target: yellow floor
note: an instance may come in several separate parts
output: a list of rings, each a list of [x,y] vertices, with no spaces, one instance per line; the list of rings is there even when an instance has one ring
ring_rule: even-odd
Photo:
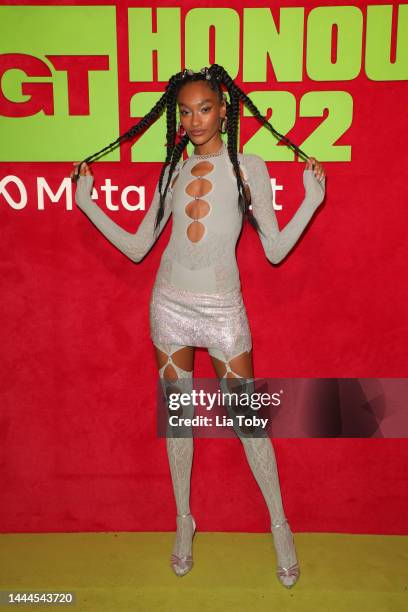
[[[275,558],[270,534],[220,533],[196,533],[194,540],[194,569],[182,578],[174,575],[168,564],[175,533],[138,533],[100,533],[0,534],[0,590],[51,591],[74,591],[78,600],[75,606],[37,606],[33,609],[72,609],[76,612],[135,611],[148,612],[157,611],[192,612],[199,608],[209,612],[232,610],[236,611],[263,612],[294,610],[304,612],[350,612],[357,609],[366,612],[406,612],[408,608],[408,538],[404,536],[385,536],[303,533],[294,533],[302,573],[298,583],[290,590],[280,585],[274,573]],[[1,609],[28,609],[29,606],[1,605]]]

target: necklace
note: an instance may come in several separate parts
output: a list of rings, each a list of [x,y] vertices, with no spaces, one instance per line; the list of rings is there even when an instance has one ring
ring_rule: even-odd
[[[212,153],[200,155],[193,153],[193,156],[200,159],[204,159],[208,158],[222,155],[225,149],[225,143],[223,142],[220,148],[216,153]]]

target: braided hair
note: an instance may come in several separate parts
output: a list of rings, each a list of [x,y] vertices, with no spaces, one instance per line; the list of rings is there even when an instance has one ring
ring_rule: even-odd
[[[165,107],[167,124],[166,145],[166,158],[162,166],[159,179],[159,185],[160,203],[156,218],[154,232],[157,229],[164,214],[164,208],[166,196],[174,170],[185,148],[190,140],[187,134],[183,135],[177,143],[176,109],[178,93],[183,85],[191,81],[204,80],[216,92],[221,103],[223,99],[223,93],[221,85],[225,86],[228,92],[230,102],[226,101],[227,137],[227,147],[229,156],[235,172],[238,192],[238,207],[241,212],[255,229],[263,234],[255,217],[249,208],[250,203],[242,181],[237,153],[238,149],[238,135],[240,100],[245,104],[256,118],[276,136],[283,140],[290,148],[303,157],[307,159],[308,155],[286,137],[275,130],[269,121],[264,117],[246,94],[234,81],[223,67],[217,64],[212,64],[209,68],[205,67],[198,72],[186,69],[172,76],[166,85],[165,92],[150,111],[136,124],[116,140],[96,153],[88,157],[79,164],[77,172],[74,176],[74,182],[78,179],[81,166],[84,162],[88,163],[102,156],[102,154],[111,150],[125,140],[130,140],[159,118]],[[164,191],[162,191],[164,176],[166,169],[170,164],[169,171]]]

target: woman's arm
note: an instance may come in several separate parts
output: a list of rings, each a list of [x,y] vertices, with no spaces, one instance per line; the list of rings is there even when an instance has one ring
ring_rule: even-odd
[[[79,175],[75,195],[75,200],[78,206],[109,241],[134,262],[140,262],[153,246],[166,224],[171,214],[171,204],[172,190],[168,189],[165,202],[164,215],[155,233],[153,233],[156,217],[160,202],[159,187],[158,182],[150,206],[136,232],[129,232],[123,229],[106,214],[90,197],[94,179],[92,174]],[[169,169],[167,165],[164,176],[163,187],[166,183]],[[175,169],[172,178],[172,183],[176,174]]]
[[[259,234],[267,258],[271,263],[276,264],[283,260],[296,243],[311,219],[314,213],[325,197],[325,177],[320,181],[316,178],[312,169],[305,169],[303,173],[303,181],[305,189],[305,196],[297,211],[284,228],[280,232],[273,206],[273,196],[269,173],[265,161],[258,155],[251,154],[244,156],[243,163],[248,179],[251,195],[252,211],[265,235]]]

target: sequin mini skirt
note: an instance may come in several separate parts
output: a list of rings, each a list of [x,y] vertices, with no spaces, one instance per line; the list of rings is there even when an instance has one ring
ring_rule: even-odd
[[[223,351],[228,355],[234,355],[252,349],[252,340],[247,315],[240,288],[236,288],[224,293],[205,293],[186,290],[159,280],[154,286],[150,299],[149,310],[151,338],[154,344],[160,348],[172,345],[189,346],[209,348],[216,348]]]

